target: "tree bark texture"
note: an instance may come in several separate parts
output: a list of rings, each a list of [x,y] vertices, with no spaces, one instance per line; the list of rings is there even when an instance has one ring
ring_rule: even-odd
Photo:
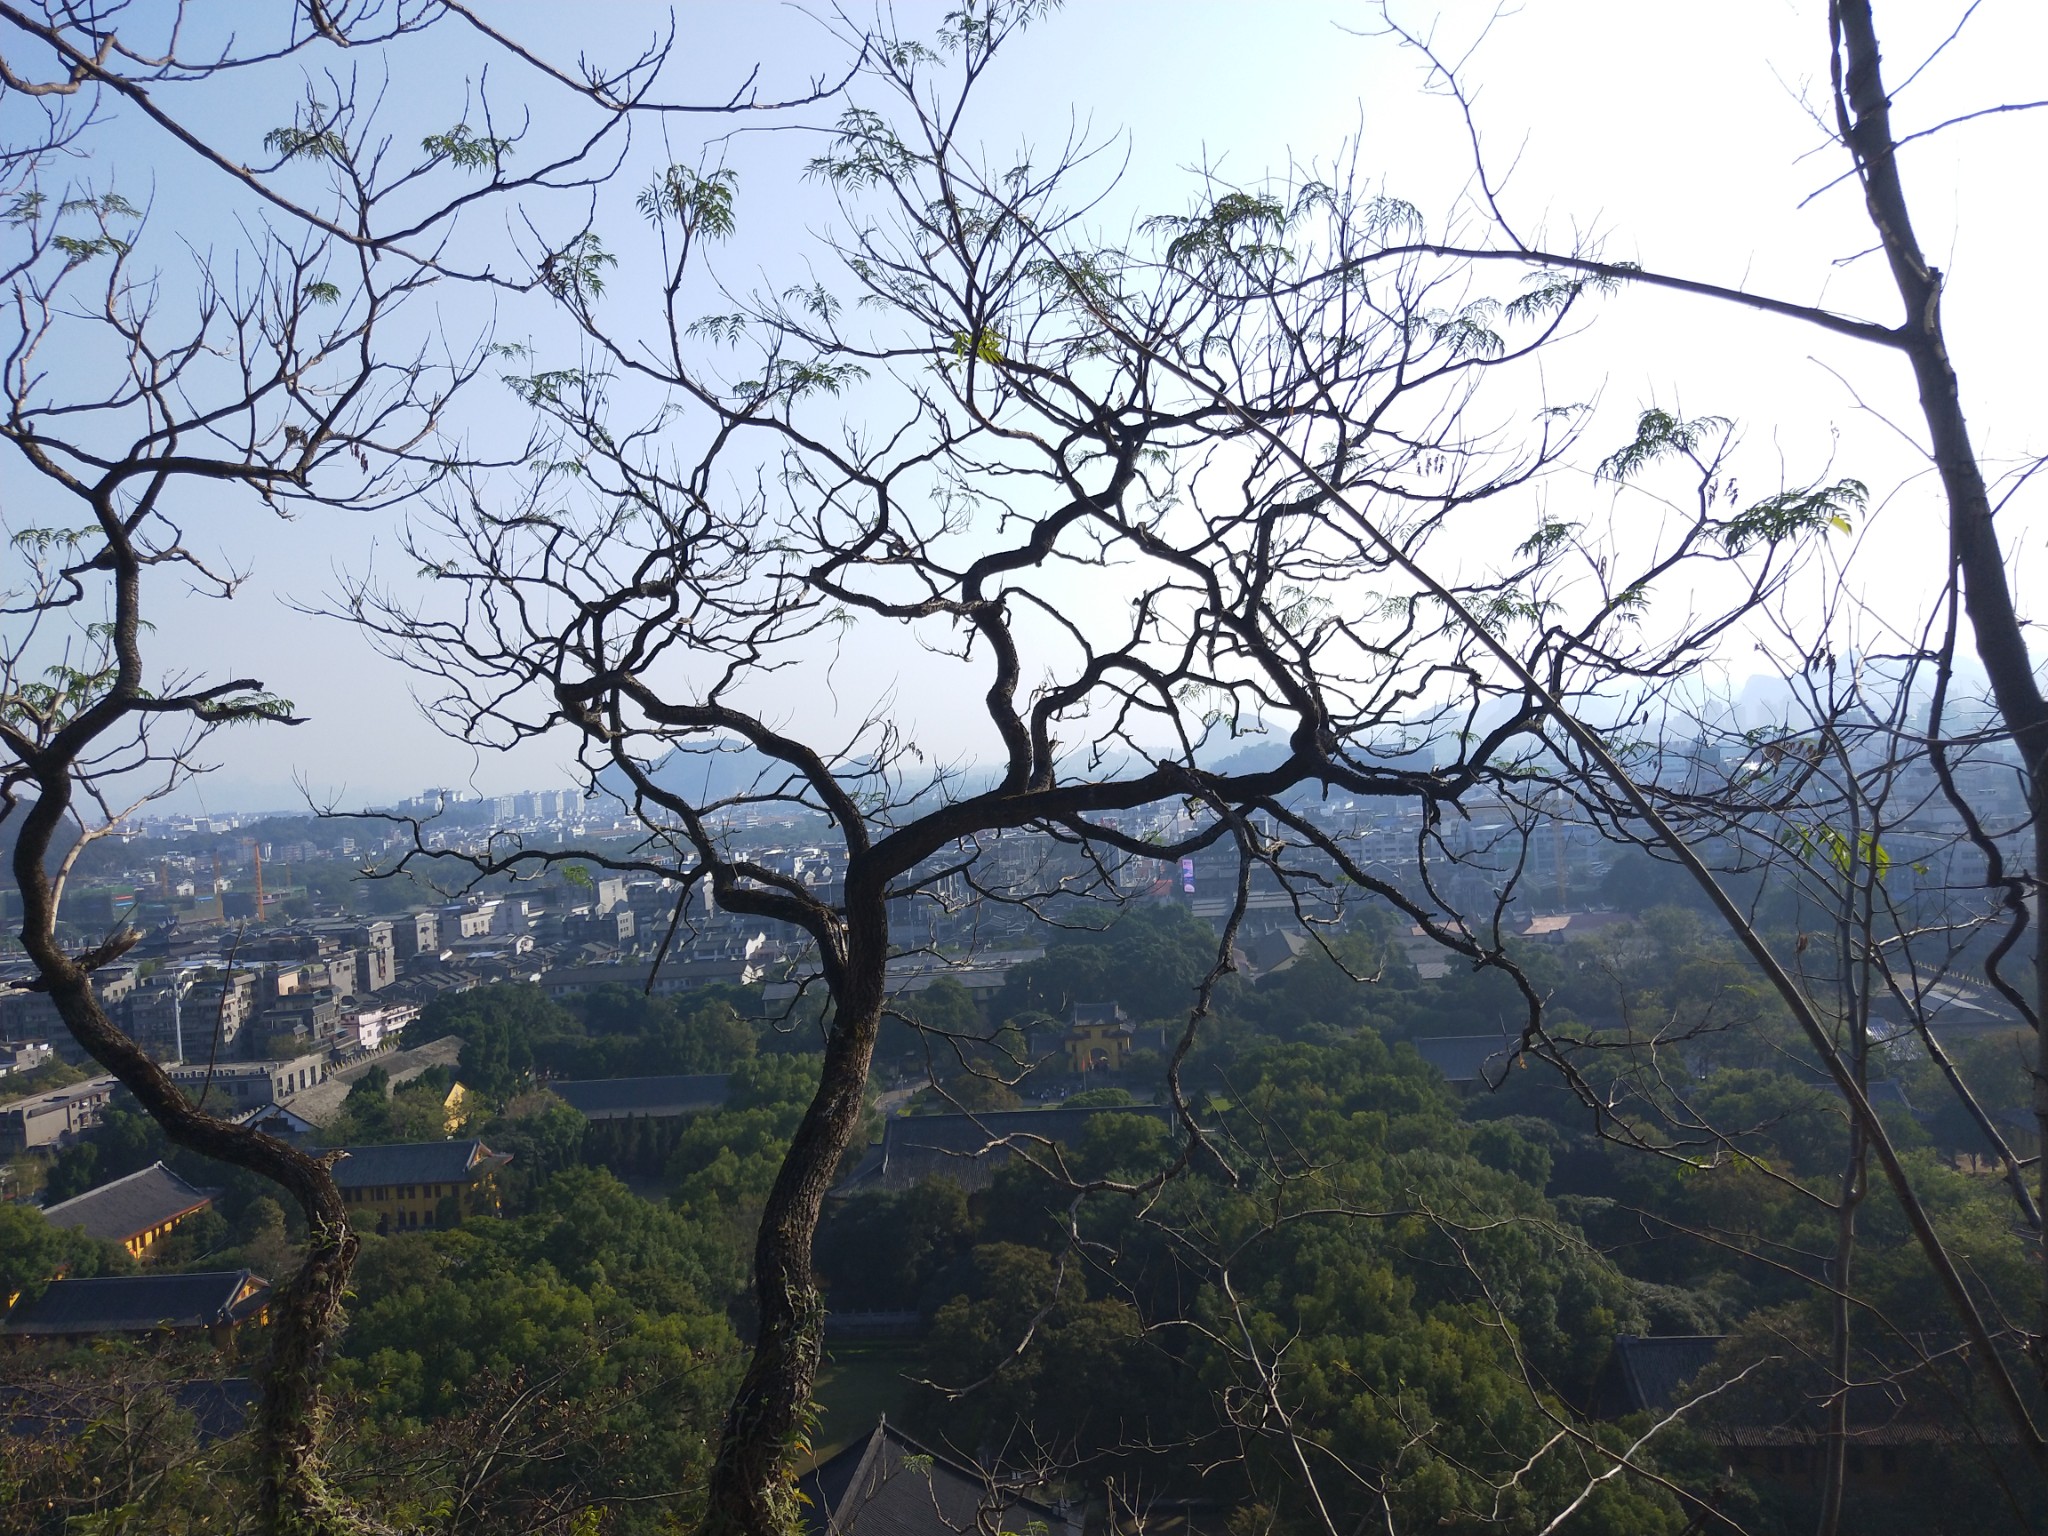
[[[321,1441],[326,1416],[320,1387],[329,1351],[341,1328],[343,1299],[359,1247],[327,1163],[263,1133],[225,1121],[196,1108],[159,1065],[109,1019],[93,990],[92,970],[127,949],[119,939],[93,954],[75,959],[54,941],[57,892],[44,863],[70,801],[69,766],[51,762],[38,777],[39,797],[27,810],[14,855],[14,873],[24,904],[23,942],[61,1018],[81,1046],[128,1089],[175,1144],[255,1173],[278,1185],[297,1202],[307,1221],[307,1255],[298,1270],[271,1297],[261,1389],[251,1433],[259,1474],[258,1527],[281,1536],[362,1531],[365,1527],[334,1495],[322,1475]]]
[[[834,1013],[817,1092],[804,1114],[764,1207],[755,1252],[754,1288],[759,1320],[754,1348],[740,1387],[727,1413],[709,1485],[705,1530],[713,1536],[792,1536],[803,1523],[795,1489],[796,1458],[806,1445],[811,1395],[822,1355],[824,1310],[813,1266],[813,1243],[824,1198],[862,1120],[868,1075],[884,1001],[889,935],[886,904],[878,890],[857,896],[849,878],[842,955],[827,967]]]
[[[2048,1020],[2048,927],[2042,923],[2037,881],[2048,864],[2048,703],[2039,687],[2009,582],[1989,491],[1971,440],[1941,319],[1942,273],[1927,261],[1913,229],[1898,165],[1870,0],[1835,0],[1830,13],[1839,127],[1859,170],[1867,211],[1882,246],[1906,311],[1898,342],[1912,364],[1937,470],[1948,503],[1952,562],[1960,574],[1975,647],[2006,727],[2021,754],[2035,845],[2035,1018]],[[2048,1030],[2037,1031],[2034,1107],[2041,1144],[2048,1147]],[[2041,1288],[2033,1349],[2037,1368],[2048,1382],[2048,1246],[2043,1247],[2038,1268]],[[2048,1205],[2048,1159],[2039,1164],[2040,1199]]]

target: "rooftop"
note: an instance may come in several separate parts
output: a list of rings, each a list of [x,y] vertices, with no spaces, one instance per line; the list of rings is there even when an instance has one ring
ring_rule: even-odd
[[[287,1100],[293,1113],[317,1126],[325,1126],[337,1119],[354,1084],[374,1068],[383,1068],[392,1088],[415,1079],[434,1066],[447,1066],[452,1070],[458,1066],[462,1042],[457,1036],[446,1036],[414,1048],[369,1054],[334,1071],[323,1081],[299,1091]]]
[[[132,1387],[126,1382],[72,1379],[0,1384],[0,1435],[21,1439],[73,1440],[132,1404]],[[246,1376],[219,1380],[201,1379],[162,1383],[151,1394],[191,1415],[193,1432],[201,1446],[240,1433],[257,1398],[256,1384]]]
[[[729,1086],[729,1074],[701,1074],[555,1082],[548,1085],[551,1091],[587,1118],[597,1120],[640,1116],[667,1117],[718,1109],[727,1101]]]
[[[970,1190],[983,1188],[1016,1151],[1045,1152],[1052,1143],[1071,1145],[1082,1137],[1090,1123],[1098,1116],[1143,1116],[1172,1128],[1172,1111],[1162,1106],[1128,1105],[903,1116],[885,1121],[883,1140],[835,1190],[835,1194],[901,1190],[933,1177],[949,1178]]]
[[[1528,939],[1576,939],[1603,932],[1635,922],[1634,916],[1626,913],[1580,911],[1533,916],[1521,931],[1521,937]]]
[[[74,1084],[10,1099],[0,1093],[0,1112],[26,1110],[37,1112],[71,1103],[84,1102],[109,1096],[119,1084],[111,1074],[102,1074]]]
[[[1517,1044],[1513,1038],[1496,1034],[1485,1035],[1436,1037],[1411,1041],[1413,1047],[1423,1060],[1436,1068],[1453,1084],[1484,1082],[1497,1085],[1512,1063]]]
[[[1094,1025],[1120,1025],[1128,1022],[1123,1009],[1115,1002],[1101,1003],[1075,1003],[1072,1013],[1072,1022],[1075,1027]]]
[[[185,1180],[160,1162],[45,1209],[44,1214],[52,1225],[78,1229],[91,1238],[125,1242],[171,1220],[210,1206],[212,1195]]]
[[[245,1270],[185,1274],[154,1273],[52,1281],[38,1298],[16,1302],[0,1331],[10,1335],[76,1336],[207,1327],[239,1321],[261,1311],[270,1289],[269,1282]]]
[[[882,1420],[872,1432],[804,1475],[800,1487],[806,1503],[803,1517],[807,1536],[958,1536],[964,1532],[1024,1532],[1033,1527],[1067,1536],[1079,1529],[1066,1512],[1006,1488],[985,1473],[937,1454]]]
[[[1649,1337],[1621,1335],[1614,1340],[1613,1350],[1594,1386],[1594,1414],[1600,1418],[1616,1418],[1643,1411],[1669,1412],[1683,1400],[1685,1388],[1711,1363],[1722,1340],[1721,1336],[1677,1336]]]
[[[335,1183],[343,1189],[421,1183],[461,1183],[510,1163],[511,1155],[494,1153],[478,1139],[349,1147],[334,1168]]]

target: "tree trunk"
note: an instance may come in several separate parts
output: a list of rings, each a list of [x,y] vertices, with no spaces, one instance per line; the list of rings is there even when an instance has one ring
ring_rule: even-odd
[[[709,1484],[705,1529],[709,1536],[792,1536],[802,1524],[794,1486],[796,1458],[808,1448],[809,1405],[822,1353],[824,1313],[812,1263],[813,1242],[825,1195],[863,1117],[865,1088],[884,1001],[889,940],[886,906],[878,890],[856,896],[849,876],[843,959],[829,968],[834,1012],[818,1091],[803,1117],[763,1210],[755,1254],[754,1288],[760,1323],[751,1359],[727,1414]]]
[[[1926,261],[1913,230],[1898,168],[1870,0],[1836,0],[1830,14],[1839,127],[1857,162],[1870,219],[1879,237],[1906,311],[1899,339],[1913,366],[1934,458],[1949,508],[1951,555],[1962,576],[1965,604],[1976,649],[2005,725],[2021,754],[2035,839],[2036,880],[2048,862],[2048,703],[2037,684],[2024,634],[2014,605],[1988,490],[1969,433],[1941,323],[1942,274]],[[2041,1144],[2048,1147],[2048,1028],[2038,1031],[2034,1107]],[[2039,1269],[2039,1313],[2032,1347],[2037,1367],[2048,1381],[2048,1353],[2041,1344],[2048,1327],[2048,1247],[2043,1247]],[[2035,902],[2036,1019],[2048,1018],[2048,938]],[[2048,1158],[2039,1168],[2040,1200],[2048,1205]]]
[[[1875,916],[1874,870],[1864,856],[1866,836],[1872,851],[1878,847],[1879,829],[1874,805],[1866,828],[1864,791],[1851,753],[1831,727],[1826,737],[1847,797],[1844,878],[1838,905],[1836,947],[1838,1012],[1846,1033],[1846,1063],[1858,1090],[1868,1097],[1869,1007]],[[1853,1276],[1858,1212],[1867,1188],[1868,1142],[1863,1123],[1851,1114],[1847,1155],[1838,1191],[1835,1253],[1829,1270],[1832,1386],[1823,1468],[1822,1501],[1816,1536],[1838,1536],[1847,1471],[1852,1312],[1849,1291]]]
[[[270,1136],[199,1112],[152,1058],[109,1020],[93,989],[91,971],[127,947],[118,941],[81,964],[55,942],[56,891],[43,863],[69,803],[69,766],[58,764],[39,776],[40,796],[25,815],[13,861],[24,910],[22,940],[59,1014],[80,1046],[130,1090],[173,1143],[270,1179],[296,1200],[308,1224],[308,1252],[299,1270],[275,1291],[269,1307],[268,1345],[252,1436],[259,1477],[258,1528],[274,1533],[349,1533],[364,1529],[328,1489],[320,1466],[325,1413],[320,1389],[328,1351],[341,1329],[342,1303],[359,1246],[327,1164]]]

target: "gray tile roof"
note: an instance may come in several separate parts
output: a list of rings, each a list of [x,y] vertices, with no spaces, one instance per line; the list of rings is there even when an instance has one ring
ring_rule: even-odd
[[[1050,1151],[1047,1142],[1069,1147],[1079,1142],[1092,1120],[1099,1116],[1144,1116],[1173,1128],[1172,1112],[1165,1107],[1138,1105],[996,1111],[895,1117],[885,1122],[883,1140],[835,1190],[834,1194],[900,1190],[937,1176],[951,1179],[970,1191],[988,1186],[998,1169],[1019,1151],[1038,1156]]]
[[[1121,1006],[1114,1002],[1099,1003],[1075,1004],[1072,1013],[1072,1023],[1077,1026],[1096,1024],[1112,1024],[1128,1022]]]
[[[354,1085],[351,1080],[338,1076],[330,1076],[327,1080],[299,1091],[287,1100],[290,1112],[317,1127],[324,1127],[339,1117],[348,1096]]]
[[[671,1117],[717,1109],[725,1104],[729,1090],[729,1074],[704,1074],[553,1082],[549,1090],[591,1120],[633,1117]]]
[[[54,1225],[80,1230],[90,1237],[122,1243],[171,1219],[210,1206],[212,1194],[191,1184],[158,1161],[143,1169],[45,1209],[44,1216]]]
[[[387,1056],[372,1059],[369,1065],[382,1065],[394,1087],[411,1081],[437,1065],[458,1069],[463,1042],[459,1037],[448,1035],[423,1044],[402,1049]]]
[[[1594,1414],[1601,1418],[1618,1418],[1644,1410],[1667,1412],[1683,1401],[1685,1388],[1713,1361],[1722,1336],[1676,1336],[1648,1337],[1621,1335],[1614,1339],[1613,1350],[1594,1387]]]
[[[77,1378],[0,1384],[0,1435],[15,1439],[72,1442],[90,1428],[135,1407],[135,1389],[129,1382]],[[258,1396],[254,1380],[244,1377],[215,1380],[199,1379],[165,1383],[143,1390],[142,1397],[190,1414],[198,1443],[204,1445],[241,1433]]]
[[[114,1333],[150,1332],[166,1328],[200,1328],[242,1320],[262,1309],[270,1283],[245,1270],[185,1274],[155,1273],[52,1281],[38,1298],[17,1301],[0,1332],[10,1335],[83,1336]]]
[[[325,1127],[338,1118],[353,1086],[373,1068],[383,1068],[392,1088],[413,1080],[434,1066],[458,1067],[462,1041],[456,1036],[446,1036],[413,1048],[368,1055],[337,1070],[320,1083],[309,1086],[285,1100],[292,1112],[316,1126]]]
[[[804,1475],[800,1485],[807,1502],[804,1514],[806,1536],[959,1536],[979,1532],[1024,1532],[1033,1522],[1066,1536],[1079,1528],[1063,1511],[1002,1488],[980,1472],[936,1454],[882,1420],[872,1433]]]
[[[465,1182],[475,1174],[493,1170],[510,1162],[510,1155],[493,1153],[479,1140],[471,1139],[422,1143],[354,1146],[345,1149],[347,1154],[333,1167],[336,1184],[343,1189],[439,1182]]]
[[[1411,1042],[1415,1050],[1425,1061],[1439,1070],[1450,1083],[1457,1084],[1482,1081],[1497,1085],[1510,1067],[1517,1041],[1500,1035],[1475,1035],[1417,1039]]]
[[[1968,1395],[1951,1373],[1969,1368],[1956,1340],[1920,1337],[1911,1343],[1927,1365],[1896,1367],[1865,1357],[1853,1364],[1851,1373],[1867,1379],[1853,1381],[1845,1391],[1848,1425],[1856,1443],[1865,1447],[1957,1444],[1967,1442],[2016,1443],[2010,1426],[1973,1424],[1964,1408]],[[1829,1419],[1823,1407],[1839,1388],[1818,1361],[1795,1361],[1763,1391],[1722,1397],[1703,1404],[1689,1422],[1712,1445],[1756,1448],[1821,1445],[1827,1440]],[[1642,1412],[1669,1413],[1692,1397],[1723,1341],[1719,1336],[1640,1337],[1621,1335],[1595,1383],[1591,1410],[1596,1418],[1611,1419]]]

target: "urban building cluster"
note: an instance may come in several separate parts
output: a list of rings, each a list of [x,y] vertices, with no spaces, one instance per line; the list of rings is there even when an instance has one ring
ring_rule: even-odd
[[[139,821],[97,847],[98,864],[75,875],[63,911],[81,946],[125,925],[141,937],[96,979],[108,1013],[150,1054],[245,1113],[280,1104],[316,1124],[437,996],[497,981],[530,981],[554,998],[618,983],[670,996],[712,986],[760,987],[767,1008],[788,1009],[816,987],[815,960],[803,934],[765,920],[720,910],[707,885],[560,866],[545,879],[405,905],[428,886],[360,878],[389,845],[410,846],[417,826],[455,847],[468,837],[587,835],[622,809],[565,789],[480,798],[437,789],[397,805],[388,818],[183,817]],[[1173,903],[1220,927],[1239,900],[1238,873],[1229,852],[1154,860],[1023,830],[940,851],[894,901],[892,928],[904,953],[891,967],[892,991],[909,996],[947,979],[982,1003],[1001,991],[1012,967],[1041,955],[1047,913],[1113,897]],[[1294,810],[1344,846],[1353,865],[1397,881],[1412,876],[1421,843],[1435,844],[1434,889],[1453,908],[1483,912],[1500,879],[1489,850],[1510,849],[1519,872],[1514,925],[1532,943],[1563,943],[1624,919],[1591,909],[1614,849],[1581,825],[1502,802],[1474,801],[1428,829],[1413,802],[1330,796]],[[1250,870],[1238,933],[1238,969],[1251,977],[1287,966],[1304,950],[1303,916],[1341,922],[1353,886],[1327,858],[1295,852],[1286,883],[1264,863]],[[748,812],[725,829],[755,865],[834,900],[845,873],[838,852],[803,815]],[[0,1081],[54,1059],[86,1063],[24,962],[0,956]],[[112,1080],[101,1077],[0,1106],[0,1151],[64,1146],[100,1120],[112,1098]],[[1120,1064],[1143,1043],[1107,999],[1107,1015],[1070,1020],[1031,1047],[1080,1071]],[[1939,796],[1887,835],[1896,857],[1935,857],[1954,814]],[[1171,806],[1104,817],[1124,840],[1170,846],[1194,827],[1186,808]],[[1724,775],[1742,769],[1740,741],[1673,752],[1666,773]],[[1986,814],[2012,808],[2006,765],[1988,760],[1961,767]],[[1407,926],[1394,940],[1424,980],[1443,975],[1452,957],[1419,927]]]

